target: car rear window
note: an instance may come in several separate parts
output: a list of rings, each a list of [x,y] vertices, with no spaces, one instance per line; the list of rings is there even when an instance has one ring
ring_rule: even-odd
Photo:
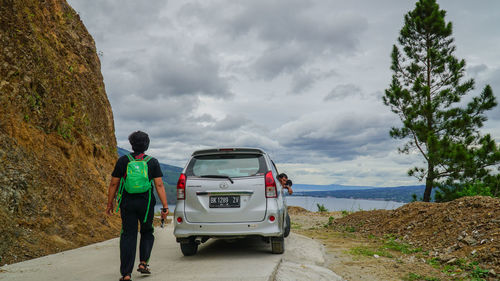
[[[258,175],[265,173],[267,169],[263,155],[255,154],[218,154],[214,155],[210,155],[196,156],[192,159],[187,168],[186,173],[187,176],[199,176],[216,175],[234,177],[242,177]]]

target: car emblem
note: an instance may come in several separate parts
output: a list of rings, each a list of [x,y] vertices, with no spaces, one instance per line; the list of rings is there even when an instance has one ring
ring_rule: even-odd
[[[219,186],[221,189],[227,189],[228,187],[228,186],[227,182],[221,182]]]

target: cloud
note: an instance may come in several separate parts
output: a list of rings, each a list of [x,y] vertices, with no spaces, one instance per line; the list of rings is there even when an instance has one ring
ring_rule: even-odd
[[[187,4],[181,11],[182,16],[209,26],[216,30],[220,30],[235,40],[251,40],[250,44],[258,46],[260,53],[255,58],[251,67],[257,78],[271,80],[282,74],[289,74],[301,68],[322,60],[326,56],[338,56],[351,54],[355,52],[359,44],[359,37],[367,28],[367,20],[355,13],[351,13],[337,10],[333,3],[328,4],[323,1],[313,1],[285,0],[273,1],[258,0],[250,1],[220,2],[214,5],[202,4]],[[214,18],[214,14],[222,15]]]
[[[238,129],[249,123],[248,119],[242,116],[232,116],[228,115],[222,120],[218,122],[217,123],[214,127],[215,130],[220,130],[224,131],[233,130],[233,131]]]
[[[471,74],[472,76],[476,76],[480,73],[486,71],[488,68],[488,66],[484,64],[481,64],[477,65],[471,66],[467,68],[467,72]]]
[[[271,80],[284,73],[292,73],[301,68],[309,58],[309,55],[298,46],[289,46],[285,47],[272,47],[265,51],[255,62],[253,66],[256,77],[266,80]]]
[[[296,71],[293,75],[291,79],[291,90],[290,90],[292,94],[300,94],[306,92],[312,88],[317,81],[325,79],[335,75],[335,71],[328,72],[324,72],[318,69],[313,69],[308,71]]]
[[[178,97],[174,96],[168,97],[164,97],[160,96],[155,98],[147,99],[140,95],[131,95],[124,95],[113,103],[113,109],[115,117],[124,122],[128,123],[132,121],[148,124],[168,120],[174,121],[183,119],[187,112],[190,112],[199,106],[199,100],[195,97]],[[195,118],[192,120],[201,120]]]
[[[116,81],[113,85],[118,88],[109,88],[111,94],[124,95],[136,94],[146,98],[156,98],[160,96],[178,96],[201,95],[209,96],[217,98],[226,98],[232,96],[227,81],[220,75],[220,66],[212,57],[211,53],[204,47],[197,45],[189,52],[175,52],[172,47],[158,48],[158,47],[133,55],[124,54],[111,61],[107,68],[111,69],[109,79]]]
[[[375,116],[360,116],[352,115],[348,116],[340,115],[335,118],[322,119],[312,113],[311,115],[286,124],[279,129],[281,136],[287,136],[280,139],[280,143],[289,148],[296,150],[311,152],[313,155],[342,160],[352,160],[363,155],[372,155],[370,156],[385,155],[390,150],[394,149],[394,144],[391,140],[388,133],[388,123],[392,122],[392,118],[388,118]]]
[[[159,21],[164,28],[169,26],[169,21],[161,17],[161,11],[165,9],[168,1],[149,1],[146,6],[143,2],[132,0],[100,0],[89,5],[87,0],[71,0],[69,4],[79,13],[82,18],[89,19],[84,22],[86,27],[91,31],[95,40],[101,42],[107,40],[107,38],[114,38],[123,34],[129,34],[143,33],[148,30],[150,26],[158,24]]]
[[[97,50],[104,52],[100,57],[106,91],[113,109],[118,144],[128,148],[127,136],[134,130],[140,129],[149,133],[151,138],[150,153],[165,163],[183,166],[194,149],[222,146],[248,146],[261,147],[271,154],[280,169],[285,166],[297,183],[315,183],[382,184],[388,181],[401,183],[415,181],[405,175],[415,158],[397,154],[400,143],[388,137],[389,127],[400,125],[400,120],[379,100],[391,79],[389,53],[402,25],[404,14],[414,7],[414,1],[397,1],[381,0],[376,2],[304,0],[205,1],[191,0],[152,1],[145,3],[129,0],[107,0],[92,2],[84,0],[67,0],[78,12],[96,42]],[[458,57],[467,59],[469,76],[476,79],[478,93],[486,83],[491,85],[496,96],[500,90],[500,72],[497,65],[498,21],[493,5],[499,6],[496,0],[488,0],[480,5],[462,1],[443,0],[442,8],[448,10],[447,19],[453,21]],[[487,114],[490,118],[485,127],[497,138],[500,113],[498,107]]]
[[[363,94],[360,88],[357,86],[353,84],[341,84],[332,89],[329,94],[324,97],[324,101],[336,100],[348,98],[352,98],[356,96],[362,96]]]
[[[189,55],[185,57],[177,57],[172,52],[167,57],[161,49],[157,57],[152,59],[144,68],[147,68],[149,81],[145,81],[145,85],[151,85],[154,87],[146,86],[144,90],[149,90],[151,95],[205,95],[218,98],[231,96],[233,94],[229,91],[229,87],[224,78],[220,76],[219,70],[220,66],[212,57],[209,50],[197,44]]]

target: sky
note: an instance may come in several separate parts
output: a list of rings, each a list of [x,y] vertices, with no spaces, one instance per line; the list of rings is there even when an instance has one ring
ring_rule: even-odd
[[[117,143],[122,148],[131,149],[127,139],[131,131],[142,130],[149,134],[151,141],[148,153],[164,163],[184,167],[193,150],[217,147],[258,147],[268,152],[281,172],[285,172],[295,183],[388,186],[423,184],[407,174],[408,169],[425,164],[417,152],[405,156],[397,152],[402,142],[390,138],[389,129],[402,123],[381,100],[391,81],[390,53],[403,25],[404,15],[415,7],[415,1],[403,0],[353,1],[333,0],[254,0],[250,1],[132,0],[68,0],[69,4],[75,9],[95,41],[99,56],[107,94],[113,110]],[[500,0],[442,0],[437,2],[447,13],[445,20],[453,22],[453,35],[457,49],[454,55],[467,61],[467,77],[476,79],[476,88],[470,96],[479,94],[486,84],[490,84],[498,101],[500,90],[500,16]],[[498,107],[488,113],[489,119],[482,130],[500,141],[500,111]]]

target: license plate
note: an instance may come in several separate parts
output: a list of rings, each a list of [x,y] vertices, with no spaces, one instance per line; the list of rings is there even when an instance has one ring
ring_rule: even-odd
[[[209,196],[209,207],[212,208],[239,208],[240,206],[240,196]]]

